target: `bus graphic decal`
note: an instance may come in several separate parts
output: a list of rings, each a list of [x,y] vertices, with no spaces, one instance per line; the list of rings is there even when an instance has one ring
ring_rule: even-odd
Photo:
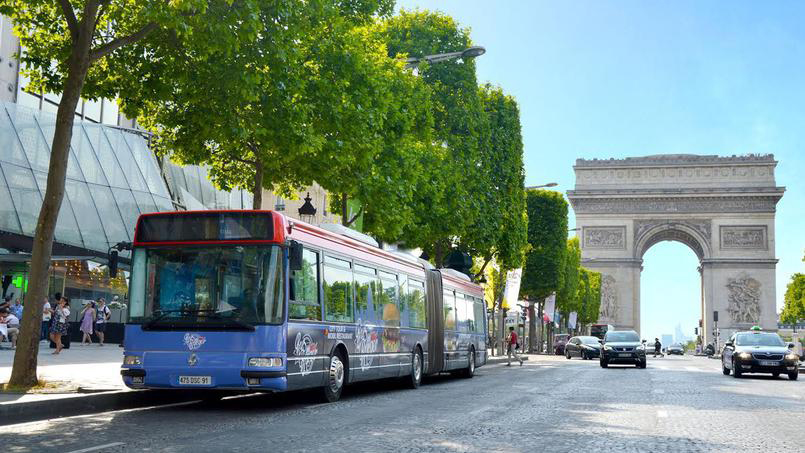
[[[185,333],[183,340],[187,348],[192,351],[199,349],[206,341],[206,337],[197,334]]]
[[[317,345],[309,335],[298,332],[295,340],[294,355],[306,358],[298,360],[301,375],[304,376],[312,372],[314,357],[318,351]]]
[[[355,343],[356,349],[359,354],[364,354],[360,356],[361,370],[365,370],[371,366],[373,362],[374,356],[365,354],[371,354],[376,353],[378,341],[378,336],[376,331],[365,325],[359,320],[356,332]]]

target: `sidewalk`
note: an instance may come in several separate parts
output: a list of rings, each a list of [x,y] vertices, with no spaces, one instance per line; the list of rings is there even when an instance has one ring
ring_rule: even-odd
[[[0,425],[10,424],[75,414],[104,411],[123,405],[131,406],[140,395],[124,386],[119,373],[122,360],[122,349],[116,344],[108,344],[102,347],[96,344],[85,346],[75,343],[58,355],[53,355],[47,343],[41,341],[38,359],[38,375],[40,379],[49,382],[58,382],[63,390],[56,390],[52,393],[18,394],[10,393],[0,393]],[[0,352],[0,382],[5,383],[10,378],[15,351],[4,347]]]

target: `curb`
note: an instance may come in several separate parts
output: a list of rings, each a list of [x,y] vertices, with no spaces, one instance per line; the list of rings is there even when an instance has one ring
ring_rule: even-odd
[[[117,410],[156,406],[198,400],[200,394],[191,392],[152,390],[122,390],[101,393],[83,394],[79,396],[18,403],[8,403],[0,404],[0,426],[72,416],[89,414]]]
[[[490,365],[503,363],[507,363],[508,359],[505,357],[494,356],[496,357],[491,357],[487,359],[485,365]],[[528,361],[530,357],[526,356],[521,356],[521,357],[524,361]]]

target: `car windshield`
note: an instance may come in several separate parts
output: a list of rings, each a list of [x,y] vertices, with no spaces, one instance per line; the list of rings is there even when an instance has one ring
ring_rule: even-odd
[[[278,246],[213,246],[197,247],[183,246],[145,249],[136,249],[133,254],[132,267],[130,322],[143,324],[144,328],[208,328],[226,327],[251,329],[253,324],[282,322],[283,310],[282,249]]]
[[[584,344],[589,345],[595,345],[599,344],[599,338],[591,336],[581,336],[583,337],[579,337],[580,341]]]
[[[741,346],[773,346],[782,347],[786,345],[777,333],[744,333],[736,335],[736,345]]]
[[[605,337],[605,342],[639,342],[639,336],[634,332],[608,332]]]

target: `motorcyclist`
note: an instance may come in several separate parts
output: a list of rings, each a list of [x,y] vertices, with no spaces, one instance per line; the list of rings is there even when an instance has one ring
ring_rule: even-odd
[[[658,355],[662,356],[661,349],[661,344],[658,338],[655,338],[654,349],[655,347],[654,353],[654,357],[658,357],[656,356]]]

